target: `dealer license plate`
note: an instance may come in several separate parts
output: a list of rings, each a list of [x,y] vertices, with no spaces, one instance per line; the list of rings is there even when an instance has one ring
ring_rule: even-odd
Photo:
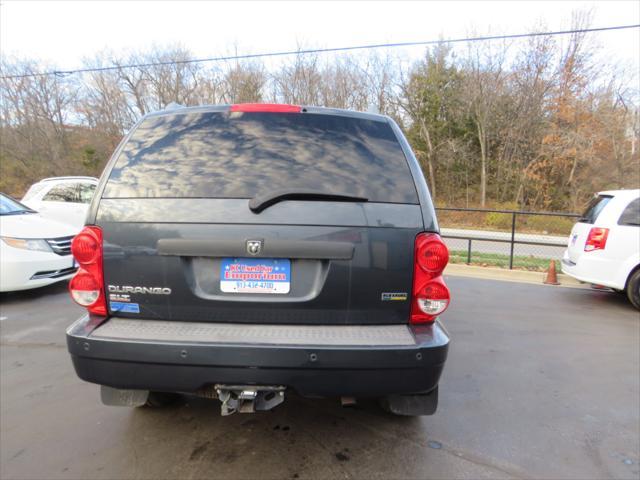
[[[221,292],[230,293],[288,294],[290,290],[291,264],[290,259],[246,258],[225,258],[221,260],[220,286]]]

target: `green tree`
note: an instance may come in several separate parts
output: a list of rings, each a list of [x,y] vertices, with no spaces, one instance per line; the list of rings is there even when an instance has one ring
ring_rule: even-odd
[[[407,135],[419,160],[426,168],[432,197],[436,198],[437,186],[436,175],[443,151],[450,147],[449,140],[464,135],[463,125],[460,120],[460,96],[462,84],[462,77],[451,55],[451,48],[444,44],[440,44],[427,52],[424,59],[415,64],[409,73],[408,78],[401,85],[401,94],[400,105],[409,118]]]

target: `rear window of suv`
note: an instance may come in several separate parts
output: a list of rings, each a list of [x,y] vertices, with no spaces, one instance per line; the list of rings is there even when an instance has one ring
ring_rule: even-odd
[[[612,196],[606,195],[599,195],[594,197],[587,206],[582,216],[578,221],[582,223],[592,224],[596,221],[599,215],[604,208],[608,203],[611,200]]]
[[[618,222],[619,225],[634,226],[640,226],[640,198],[637,198],[629,203],[621,215]]]
[[[370,201],[390,203],[418,203],[417,192],[403,151],[390,125],[386,122],[342,116],[321,114],[246,113],[207,112],[203,113],[171,114],[149,117],[137,127],[119,155],[103,194],[103,198],[194,198],[252,198],[257,195],[283,189],[311,190],[364,197]]]

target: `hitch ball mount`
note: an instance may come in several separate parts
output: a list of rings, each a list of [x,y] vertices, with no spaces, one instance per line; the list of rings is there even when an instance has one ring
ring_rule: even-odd
[[[256,411],[263,411],[270,410],[284,401],[285,386],[227,385],[216,384],[215,389],[218,398],[221,402],[221,416],[227,416],[237,412],[242,413],[253,413]]]

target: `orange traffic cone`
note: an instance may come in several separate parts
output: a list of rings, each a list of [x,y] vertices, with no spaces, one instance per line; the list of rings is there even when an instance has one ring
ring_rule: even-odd
[[[545,284],[554,285],[559,285],[560,283],[558,282],[555,264],[555,261],[551,260],[550,263],[547,273],[547,275],[543,283]]]

